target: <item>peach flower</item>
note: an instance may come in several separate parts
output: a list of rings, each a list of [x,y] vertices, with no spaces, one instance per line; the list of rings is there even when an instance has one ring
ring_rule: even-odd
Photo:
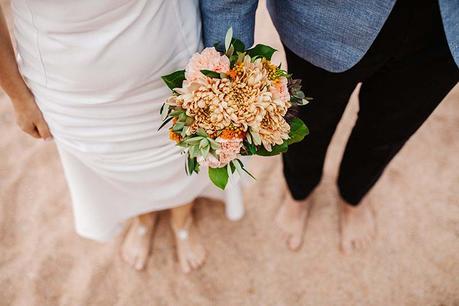
[[[203,76],[200,70],[209,70],[221,73],[227,73],[230,69],[230,63],[229,59],[225,56],[220,54],[213,46],[209,48],[205,48],[201,53],[196,53],[192,56],[185,69],[185,76],[188,81],[193,81],[198,79]]]
[[[210,154],[209,153],[205,159],[203,156],[199,156],[197,157],[197,161],[201,166],[215,168],[219,168],[223,166],[220,162],[214,155]]]
[[[288,81],[286,77],[281,77],[272,84],[274,85],[270,87],[270,91],[273,95],[274,100],[275,99],[279,99],[283,102],[285,103],[290,101],[290,96],[288,88]]]
[[[230,162],[238,158],[238,155],[242,146],[242,139],[238,138],[232,139],[224,139],[220,137],[216,139],[220,146],[220,147],[216,152],[218,158],[211,154],[208,154],[206,158],[199,156],[197,158],[198,163],[203,166],[214,168],[220,168],[226,166]]]
[[[237,158],[241,148],[242,144],[242,139],[238,138],[232,139],[228,139],[218,138],[217,141],[220,145],[220,147],[217,151],[218,157],[219,155],[219,160],[222,165],[226,165],[227,164],[231,161]]]

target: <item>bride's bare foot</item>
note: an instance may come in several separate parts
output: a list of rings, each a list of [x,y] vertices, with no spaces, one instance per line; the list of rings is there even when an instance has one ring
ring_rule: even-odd
[[[147,214],[141,215],[133,219],[130,225],[121,247],[121,256],[124,261],[137,270],[142,270],[145,266],[150,252],[156,217],[156,213],[149,213]]]
[[[341,199],[340,200],[339,208],[340,216],[341,249],[344,254],[350,254],[352,251],[365,249],[371,242],[373,240],[376,233],[376,223],[374,214],[369,203],[364,202],[359,204],[358,206],[351,206]]]
[[[309,209],[309,205],[303,201],[297,201],[293,199],[289,192],[285,199],[276,216],[275,221],[278,227],[283,231],[286,238],[287,245],[290,250],[294,251],[299,250],[303,242],[304,230],[307,220]]]
[[[201,243],[198,231],[192,220],[192,216],[189,216],[184,225],[180,228],[176,227],[173,223],[171,225],[174,232],[176,243],[177,254],[178,258],[181,268],[184,273],[188,273],[192,270],[198,269],[205,261],[206,257],[206,253],[205,249]]]

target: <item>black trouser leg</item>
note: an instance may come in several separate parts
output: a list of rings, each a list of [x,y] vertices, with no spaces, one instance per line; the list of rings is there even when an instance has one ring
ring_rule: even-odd
[[[459,71],[450,53],[441,25],[440,15],[437,10],[436,20],[429,24],[428,16],[421,21],[434,26],[429,28],[432,32],[427,33],[421,29],[412,29],[424,34],[421,44],[418,37],[414,37],[413,41],[406,43],[411,48],[389,62],[380,70],[363,82],[360,94],[360,109],[357,121],[350,137],[342,160],[338,182],[340,192],[344,200],[350,204],[357,205],[379,178],[388,164],[399,151],[410,137],[414,134],[458,81],[459,77]],[[415,49],[410,49],[417,45]]]
[[[284,169],[284,174],[289,188],[293,198],[300,200],[306,198],[320,181],[326,152],[337,125],[347,104],[349,98],[356,85],[357,81],[350,78],[345,78],[340,74],[331,73],[308,63],[287,49],[286,51],[289,72],[294,74],[294,77],[303,80],[304,89],[307,96],[313,97],[314,101],[300,109],[299,117],[306,123],[310,131],[310,133],[303,142],[292,145],[287,152],[283,155]]]
[[[303,199],[308,196],[320,181],[326,152],[332,137],[354,87],[359,81],[363,82],[360,97],[360,108],[359,117],[350,138],[342,161],[338,183],[343,198],[351,204],[357,204],[376,182],[389,162],[409,138],[422,124],[456,82],[458,71],[446,43],[437,2],[425,0],[413,7],[413,3],[397,2],[386,23],[364,58],[350,70],[342,73],[332,73],[312,65],[294,54],[286,48],[287,59],[289,70],[297,78],[303,79],[306,94],[314,98],[313,102],[301,109],[300,116],[310,128],[310,134],[303,142],[293,145],[283,157],[286,181],[293,197],[298,200]]]

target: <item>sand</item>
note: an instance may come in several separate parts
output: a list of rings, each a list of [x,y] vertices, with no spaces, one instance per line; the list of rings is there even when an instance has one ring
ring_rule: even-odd
[[[0,99],[0,305],[48,306],[61,305],[175,305],[310,305],[447,306],[459,305],[459,108],[459,86],[457,86],[393,161],[369,196],[377,215],[379,237],[367,251],[345,256],[338,252],[336,171],[345,143],[356,116],[358,105],[356,99],[352,99],[330,147],[323,181],[314,194],[314,202],[303,248],[295,254],[287,250],[272,220],[286,190],[280,158],[257,158],[251,164],[257,179],[245,192],[247,216],[239,222],[230,222],[225,218],[223,204],[199,199],[196,209],[197,220],[210,255],[204,268],[188,276],[181,274],[175,257],[173,240],[165,214],[160,220],[148,269],[139,273],[126,266],[119,258],[117,249],[120,239],[104,244],[83,239],[75,235],[69,195],[54,143],[35,141],[21,132],[14,124],[14,116],[8,100],[3,94]],[[279,46],[278,37],[271,32],[271,26],[263,9],[257,25],[257,40]]]

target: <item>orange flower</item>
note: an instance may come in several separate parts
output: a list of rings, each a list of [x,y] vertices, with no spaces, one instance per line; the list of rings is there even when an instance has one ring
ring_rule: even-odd
[[[180,142],[182,138],[181,139],[181,135],[176,133],[170,129],[169,132],[169,138],[174,141],[178,143]]]
[[[228,71],[227,74],[231,79],[235,79],[237,75],[237,72],[234,70],[232,69]]]
[[[226,129],[222,131],[222,133],[218,136],[221,137],[223,139],[242,139],[245,137],[245,133],[243,130],[235,129]]]

